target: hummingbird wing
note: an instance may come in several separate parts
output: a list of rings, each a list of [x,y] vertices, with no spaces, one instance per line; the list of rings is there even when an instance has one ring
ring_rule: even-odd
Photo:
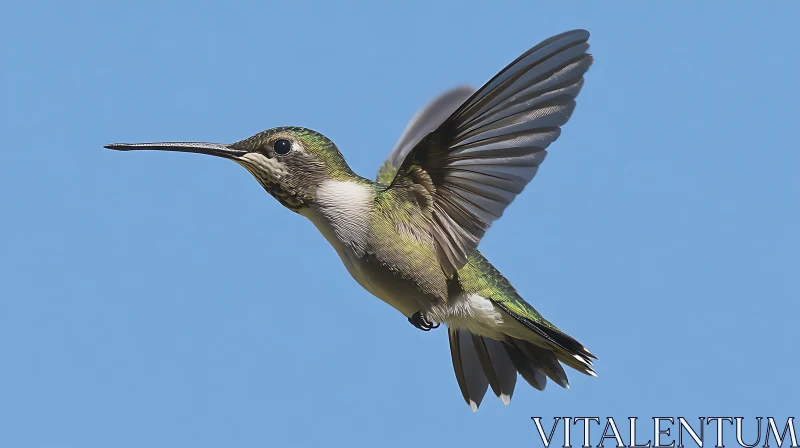
[[[434,131],[460,106],[473,94],[474,89],[467,86],[461,86],[446,91],[425,105],[413,116],[385,161],[379,169],[376,179],[379,183],[390,184],[407,155],[425,136]]]
[[[509,65],[476,92],[442,123],[418,142],[403,161],[390,187],[408,189],[419,196],[424,207],[429,207],[432,216],[430,230],[436,241],[439,260],[444,271],[451,276],[464,265],[493,221],[500,218],[505,209],[535,175],[546,154],[545,149],[560,136],[560,127],[568,121],[575,107],[575,99],[583,84],[583,76],[592,63],[592,56],[587,54],[589,33],[583,30],[575,30],[552,37],[533,47]]]

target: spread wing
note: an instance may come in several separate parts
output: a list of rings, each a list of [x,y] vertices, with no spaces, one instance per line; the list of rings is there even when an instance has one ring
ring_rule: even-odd
[[[387,185],[391,183],[404,160],[411,150],[428,134],[435,130],[460,106],[473,94],[474,88],[463,86],[446,91],[442,94],[421,108],[412,118],[387,158],[381,166],[376,177],[377,182]]]
[[[583,76],[592,63],[592,56],[587,54],[589,33],[583,30],[575,30],[552,37],[533,47],[508,66],[464,102],[441,124],[418,141],[405,158],[389,188],[406,188],[417,192],[425,190],[425,205],[430,208],[432,216],[430,230],[436,241],[440,264],[449,276],[464,265],[493,221],[499,218],[505,209],[535,175],[546,154],[545,149],[560,136],[560,127],[568,121],[575,107],[575,99],[583,84]],[[409,127],[421,130],[427,129],[416,119]],[[398,154],[406,149],[400,140]]]

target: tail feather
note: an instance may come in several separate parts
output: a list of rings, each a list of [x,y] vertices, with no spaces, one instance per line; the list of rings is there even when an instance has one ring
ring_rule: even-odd
[[[587,360],[590,365],[592,363],[591,359],[597,359],[595,355],[590,352],[586,347],[570,336],[558,330],[539,325],[542,333],[546,334],[548,338],[567,351],[579,355]]]
[[[475,335],[473,333],[472,338],[483,370],[495,395],[505,404],[509,404],[516,384],[517,371],[513,363],[508,354],[505,350],[502,343],[493,339]]]
[[[538,390],[543,391],[546,386],[547,377],[543,370],[542,364],[536,359],[528,357],[520,348],[515,345],[506,343],[504,346],[515,367],[519,373],[530,385]]]
[[[477,411],[480,404],[488,388],[489,382],[481,366],[481,362],[469,331],[461,329],[452,329],[448,330],[450,344],[452,361],[456,377],[464,399],[473,411]]]
[[[576,355],[572,355],[568,353],[554,352],[559,361],[564,364],[581,373],[591,376],[597,376],[593,369],[591,360]]]
[[[564,388],[569,388],[568,379],[566,373],[558,360],[556,355],[550,350],[539,347],[526,341],[518,340],[513,340],[513,342],[528,358],[537,360],[541,365],[544,374],[557,384]]]
[[[495,303],[509,315],[532,331],[538,336],[536,345],[543,349],[552,351],[559,361],[576,370],[587,375],[597,376],[592,368],[592,359],[598,359],[589,350],[572,337],[562,332],[548,323],[539,323],[517,313],[512,312],[508,307],[501,303]]]

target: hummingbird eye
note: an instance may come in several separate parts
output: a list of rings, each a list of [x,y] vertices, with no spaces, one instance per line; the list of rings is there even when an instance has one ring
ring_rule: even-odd
[[[286,139],[278,139],[273,144],[273,149],[276,154],[280,155],[284,155],[290,152],[292,148],[292,142]]]

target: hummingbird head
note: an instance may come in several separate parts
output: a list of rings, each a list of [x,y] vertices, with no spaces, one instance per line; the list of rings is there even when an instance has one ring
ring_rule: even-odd
[[[124,151],[135,150],[156,150],[205,154],[230,159],[245,167],[268,192],[286,207],[296,212],[313,204],[317,187],[326,180],[346,180],[356,177],[333,142],[323,135],[310,129],[298,127],[278,127],[258,133],[246,139],[230,144],[187,142],[116,144],[107,145],[105,148]]]

